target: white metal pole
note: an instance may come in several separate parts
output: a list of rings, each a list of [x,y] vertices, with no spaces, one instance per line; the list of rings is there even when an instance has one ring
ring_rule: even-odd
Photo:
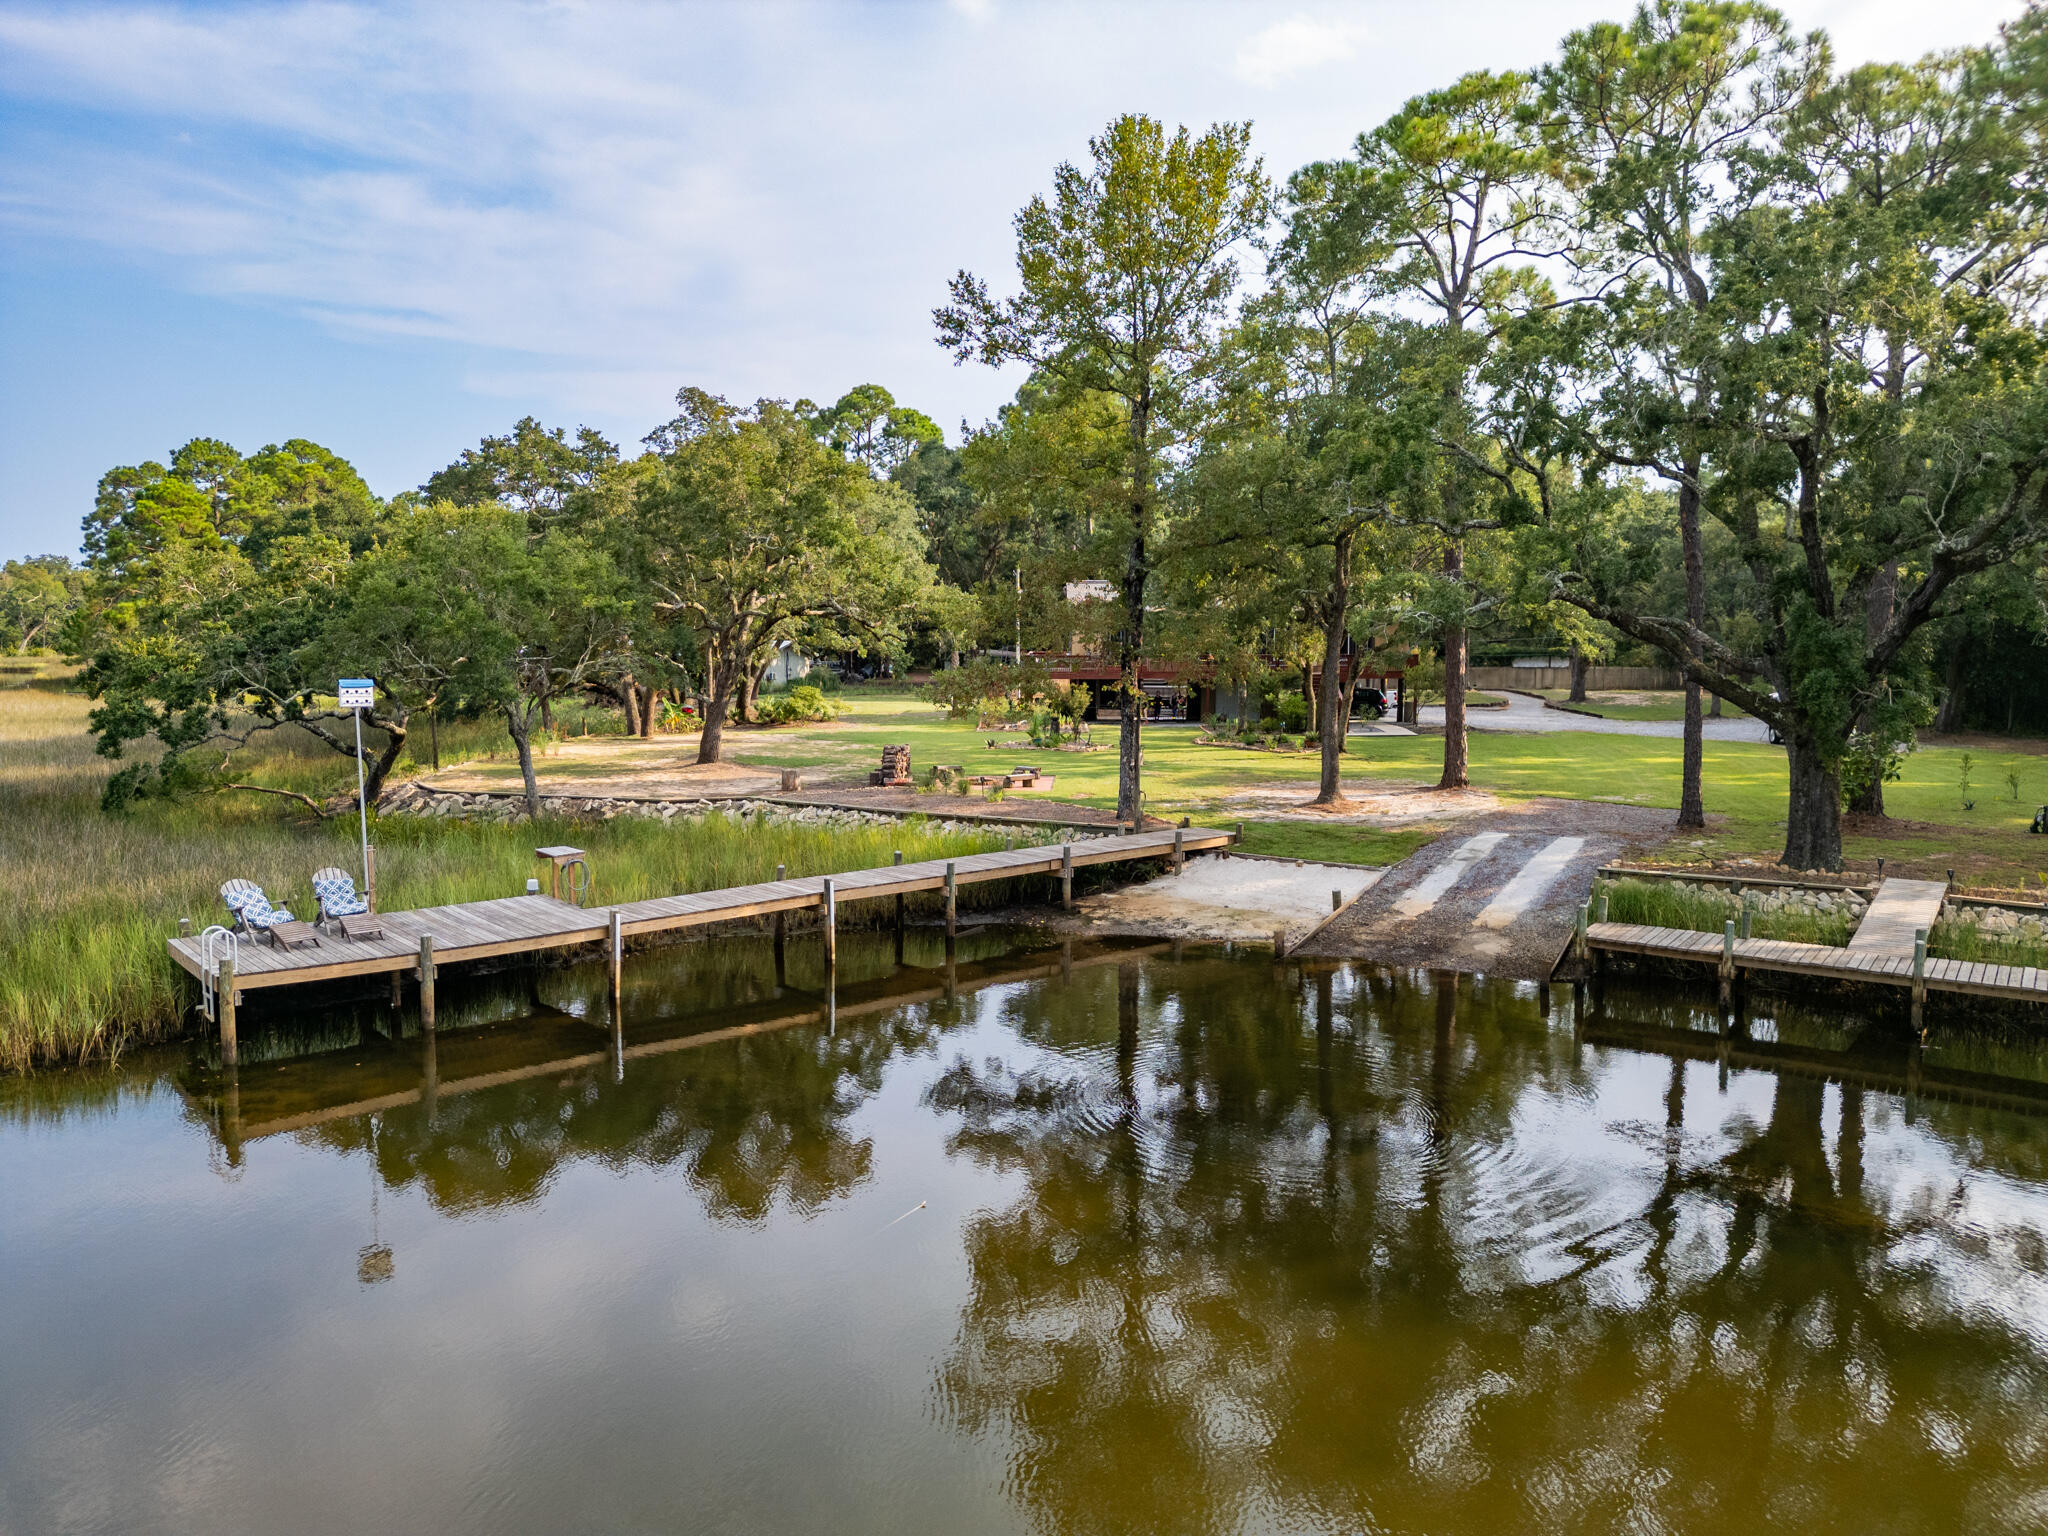
[[[1014,645],[1014,664],[1021,667],[1021,566],[1014,569],[1017,598]]]
[[[363,881],[366,898],[370,887],[370,876],[367,852],[367,822],[366,789],[362,749],[361,726],[361,708],[357,707],[352,712],[354,716],[359,787],[359,823],[361,842]]]

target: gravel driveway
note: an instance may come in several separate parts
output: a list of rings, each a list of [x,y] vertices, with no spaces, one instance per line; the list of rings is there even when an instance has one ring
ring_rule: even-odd
[[[1473,730],[1516,732],[1578,732],[1678,738],[1684,733],[1681,721],[1642,721],[1600,718],[1545,707],[1539,700],[1520,694],[1506,694],[1507,707],[1474,708],[1467,711],[1468,727]],[[1705,719],[1702,732],[1706,740],[1768,742],[1768,728],[1759,720],[1744,718]],[[1420,709],[1420,725],[1442,727],[1443,707],[1433,704]]]

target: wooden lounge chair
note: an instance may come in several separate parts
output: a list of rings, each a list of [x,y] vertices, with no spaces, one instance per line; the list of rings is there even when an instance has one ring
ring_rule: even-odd
[[[234,927],[237,932],[266,939],[278,947],[295,948],[318,944],[318,936],[312,928],[296,919],[288,909],[273,906],[259,885],[240,878],[227,881],[221,886],[221,898],[235,918]]]

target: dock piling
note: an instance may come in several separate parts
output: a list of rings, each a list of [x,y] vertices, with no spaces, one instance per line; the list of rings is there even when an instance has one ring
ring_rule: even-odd
[[[1735,971],[1735,957],[1734,952],[1736,940],[1735,923],[1733,919],[1724,920],[1722,953],[1719,976],[1720,982],[1720,1000],[1725,1005],[1732,1000]]]
[[[1922,1028],[1923,1010],[1926,994],[1925,971],[1929,930],[1920,927],[1915,930],[1912,966],[1911,1001],[1911,1022],[1916,1031]]]
[[[772,919],[775,982],[778,988],[786,985],[786,965],[785,954],[787,919],[787,912],[777,910]],[[780,883],[785,877],[786,864],[776,865],[775,880]]]
[[[1061,846],[1061,900],[1063,910],[1072,910],[1073,850],[1071,836]]]
[[[435,1027],[435,1004],[436,1000],[434,947],[431,935],[423,934],[420,940],[418,970],[421,1022],[423,1030],[432,1031]]]
[[[621,1010],[622,992],[623,942],[622,922],[619,910],[615,907],[609,911],[608,928],[608,949],[610,990],[613,1016],[616,1022]]]
[[[825,957],[828,977],[836,972],[836,894],[833,880],[827,876],[822,882],[822,898]]]
[[[238,1056],[236,1006],[236,968],[234,956],[230,954],[221,959],[216,987],[216,1008],[219,1024],[221,1061],[224,1068],[236,1067]]]
[[[894,946],[895,962],[900,966],[904,960],[904,945],[906,921],[906,898],[899,891],[894,898]],[[900,867],[904,862],[902,849],[895,849],[893,864]]]
[[[948,861],[945,867],[945,921],[946,937],[949,944],[956,938],[957,899],[956,864],[952,861]]]
[[[1173,872],[1177,875],[1183,872],[1185,866],[1184,829],[1177,827],[1174,831],[1172,862]]]

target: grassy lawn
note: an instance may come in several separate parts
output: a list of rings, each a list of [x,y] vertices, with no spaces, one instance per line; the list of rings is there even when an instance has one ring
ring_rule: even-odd
[[[1589,691],[1585,702],[1570,706],[1604,718],[1638,721],[1680,721],[1684,715],[1684,695],[1678,691]],[[1569,689],[1540,690],[1545,698],[1557,704],[1570,704]],[[1742,711],[1724,702],[1722,718],[1748,718]]]
[[[1886,787],[1891,823],[1878,831],[1848,830],[1844,854],[1867,865],[1884,857],[1889,872],[1942,874],[1949,867],[1971,883],[2039,886],[2048,867],[2048,839],[2025,834],[2034,810],[2048,799],[2048,762],[2028,750],[1972,750],[1973,809],[1965,810],[1959,784],[1962,750],[1930,746],[1906,758],[1900,780]],[[1113,807],[1116,793],[1115,727],[1097,727],[1098,752],[1034,752],[1020,733],[996,733],[945,720],[943,713],[907,694],[874,694],[852,689],[848,715],[828,725],[735,732],[727,754],[743,763],[855,770],[877,762],[882,744],[909,743],[917,773],[933,763],[959,763],[979,773],[1031,762],[1057,775],[1056,798]],[[1555,796],[1677,808],[1681,760],[1680,740],[1571,732],[1522,735],[1476,732],[1471,737],[1471,782],[1509,797]],[[1252,752],[1198,745],[1192,728],[1160,725],[1146,730],[1145,785],[1148,812],[1218,823],[1259,815],[1224,803],[1249,785],[1299,787],[1307,799],[1320,770],[1315,752]],[[1711,827],[1696,847],[1680,842],[1667,857],[1774,857],[1782,846],[1786,776],[1784,750],[1763,743],[1705,742],[1704,782]],[[1432,784],[1440,771],[1442,743],[1437,737],[1352,738],[1343,777]],[[1309,826],[1289,837],[1315,839],[1323,857],[1371,863],[1326,841],[1344,829]],[[2016,798],[2004,777],[2009,770],[2021,776]],[[1296,841],[1287,852],[1310,857]]]

